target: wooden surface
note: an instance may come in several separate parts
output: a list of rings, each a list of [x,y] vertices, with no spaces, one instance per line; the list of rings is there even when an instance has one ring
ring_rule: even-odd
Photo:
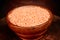
[[[50,27],[43,38],[39,39],[42,40],[60,40],[60,17],[56,16],[54,16],[54,19],[51,25],[50,26]],[[0,21],[0,40],[19,40],[18,36],[10,29],[9,28],[5,20],[5,18],[2,18]],[[20,38],[20,40],[21,40],[21,39]]]

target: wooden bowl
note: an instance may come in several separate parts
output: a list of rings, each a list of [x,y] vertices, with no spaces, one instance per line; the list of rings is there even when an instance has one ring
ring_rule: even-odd
[[[36,40],[41,38],[45,33],[49,27],[49,26],[51,23],[53,19],[53,15],[52,15],[51,11],[46,8],[42,7],[43,8],[47,10],[49,12],[50,16],[49,20],[46,22],[40,25],[37,25],[33,27],[23,27],[16,25],[13,24],[9,21],[8,16],[12,11],[11,9],[10,13],[9,11],[6,17],[7,20],[6,20],[11,30],[13,30],[21,39],[26,40],[24,39],[31,40],[36,39]]]

